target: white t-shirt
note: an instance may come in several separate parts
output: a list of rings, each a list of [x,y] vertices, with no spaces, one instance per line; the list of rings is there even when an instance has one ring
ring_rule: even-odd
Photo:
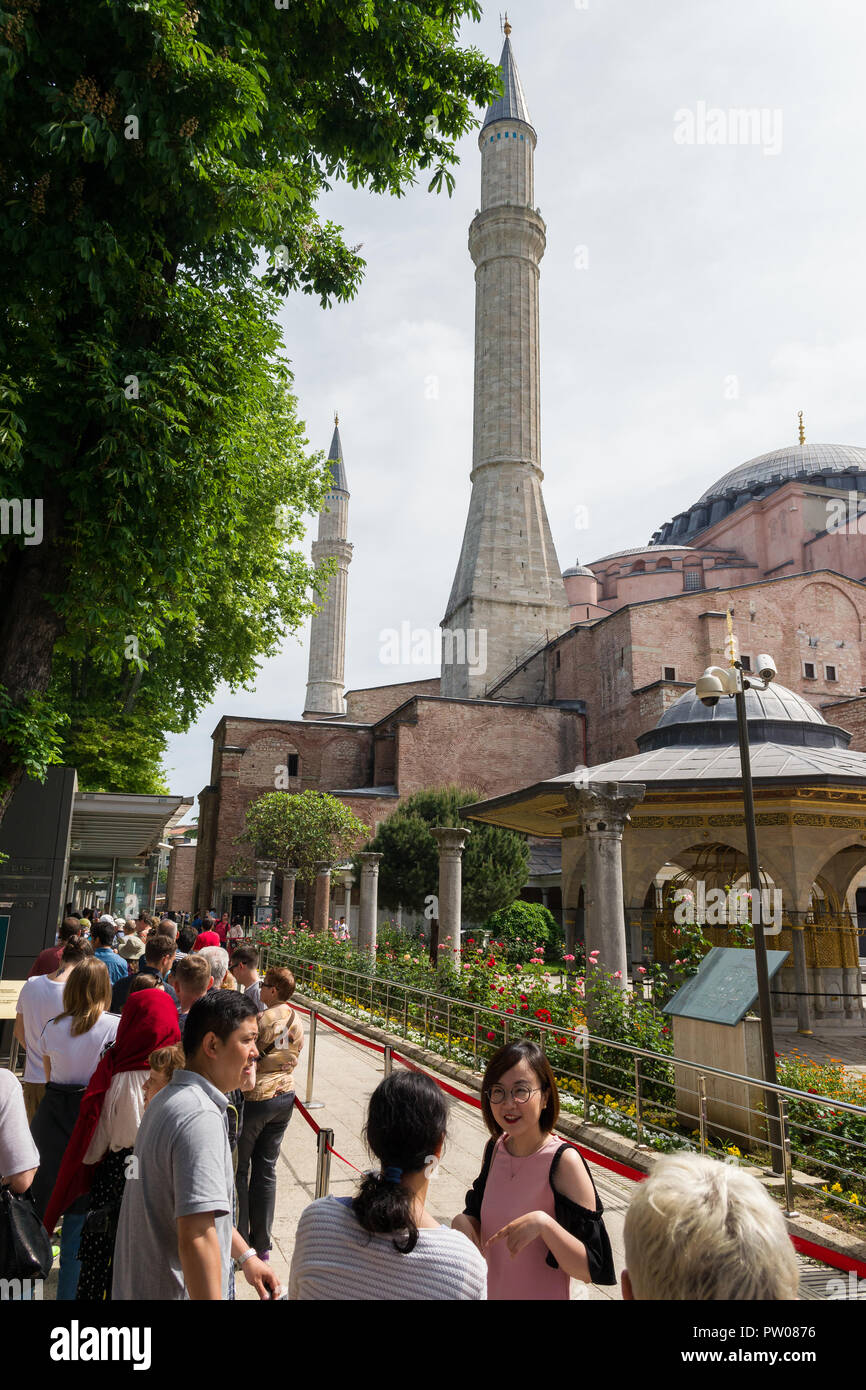
[[[23,1081],[30,1083],[44,1084],[42,1035],[44,1027],[49,1020],[62,1012],[64,982],[55,982],[45,975],[31,977],[25,981],[20,992],[17,1004],[17,1013],[22,1016],[25,1036],[26,1059]]]
[[[66,1017],[59,1022],[48,1022],[42,1036],[43,1055],[49,1058],[51,1066],[51,1081],[63,1084],[87,1085],[98,1064],[104,1048],[114,1041],[121,1017],[106,1011],[102,1013],[89,1032],[73,1037],[71,1033],[72,1019]]]
[[[39,1154],[29,1130],[21,1085],[15,1075],[7,1069],[1,1069],[0,1074],[0,1177],[8,1178],[39,1166]]]

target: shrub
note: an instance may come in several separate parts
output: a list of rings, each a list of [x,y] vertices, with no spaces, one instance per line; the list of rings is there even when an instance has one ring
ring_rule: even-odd
[[[504,958],[510,962],[528,963],[535,956],[537,947],[543,947],[545,960],[559,958],[562,941],[561,930],[551,912],[541,905],[518,900],[489,916],[483,925],[483,930],[491,933],[491,939],[502,944]]]

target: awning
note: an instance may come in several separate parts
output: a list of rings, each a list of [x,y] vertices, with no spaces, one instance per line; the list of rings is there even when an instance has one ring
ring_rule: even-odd
[[[73,861],[79,856],[111,860],[115,858],[134,858],[150,854],[169,830],[181,820],[195,802],[193,797],[100,793],[77,793],[74,798],[71,830],[70,853]]]

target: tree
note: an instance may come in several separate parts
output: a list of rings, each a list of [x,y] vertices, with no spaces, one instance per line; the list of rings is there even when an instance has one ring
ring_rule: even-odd
[[[474,124],[472,105],[487,103],[499,88],[497,70],[455,38],[462,17],[479,18],[477,0],[214,0],[201,13],[181,0],[70,0],[60,7],[31,0],[0,0],[0,303],[0,494],[5,500],[0,552],[0,815],[23,771],[40,776],[50,761],[95,755],[99,728],[110,730],[115,767],[127,759],[140,782],[156,776],[160,736],[187,726],[221,681],[241,686],[304,618],[328,579],[292,548],[324,497],[325,469],[308,448],[276,319],[281,294],[300,289],[327,304],[354,296],[365,264],[334,224],[321,220],[316,203],[335,179],[399,196],[424,168],[434,189],[453,185],[454,142]],[[114,783],[96,759],[87,781]]]
[[[244,834],[236,838],[235,843],[249,842],[256,858],[275,861],[279,867],[294,867],[300,881],[309,885],[315,879],[317,862],[338,863],[347,858],[363,836],[369,834],[369,828],[353,814],[345,804],[328,794],[307,790],[299,794],[277,791],[265,794],[250,803],[246,810],[246,828]]]
[[[536,946],[544,947],[546,959],[554,959],[558,954],[562,939],[562,933],[552,913],[541,904],[524,901],[515,901],[506,907],[494,912],[483,924],[484,930],[491,933],[493,940],[502,942],[506,959],[513,962],[527,963],[534,957]]]
[[[453,786],[422,791],[410,797],[381,826],[366,849],[383,854],[379,872],[379,901],[389,909],[400,905],[421,912],[430,896],[438,893],[438,846],[430,831],[431,826],[460,826],[471,830],[463,854],[462,877],[462,909],[467,919],[480,922],[494,911],[513,902],[526,881],[530,853],[522,835],[499,827],[461,820],[460,809],[483,798],[481,793]]]

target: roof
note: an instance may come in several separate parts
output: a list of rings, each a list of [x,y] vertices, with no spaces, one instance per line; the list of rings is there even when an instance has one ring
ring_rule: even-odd
[[[532,124],[513,54],[510,38],[506,36],[499,65],[503,84],[503,96],[489,105],[481,130],[493,123],[502,120],[519,120],[531,126]]]
[[[681,545],[669,545],[650,544],[646,545],[630,547],[604,556],[591,563],[598,564],[619,558],[648,553],[661,553],[677,551],[688,552],[693,551],[693,547]]]
[[[866,448],[855,446],[815,443],[793,444],[756,457],[736,467],[724,475],[701,495],[700,504],[731,489],[742,490],[756,483],[766,483],[777,477],[784,481],[826,472],[866,471]]]
[[[133,858],[151,853],[169,830],[173,829],[194,804],[193,797],[108,793],[78,793],[74,797],[70,841],[73,868],[77,855],[109,861],[113,858]]]
[[[348,493],[347,483],[343,459],[342,446],[339,431],[339,427],[336,422],[328,456],[332,480],[332,486],[336,489]]]

